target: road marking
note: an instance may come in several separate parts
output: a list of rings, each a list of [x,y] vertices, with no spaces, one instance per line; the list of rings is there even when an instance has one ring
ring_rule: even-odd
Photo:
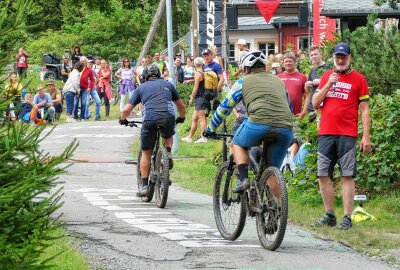
[[[260,248],[260,245],[249,245],[243,244],[243,240],[229,241],[222,238],[217,230],[207,225],[192,222],[181,218],[176,214],[166,211],[160,211],[161,209],[154,207],[147,207],[150,203],[141,202],[140,199],[135,196],[136,190],[118,189],[82,188],[74,191],[82,194],[92,205],[97,206],[107,211],[113,211],[115,216],[119,219],[137,228],[148,232],[155,233],[162,237],[172,241],[176,241],[180,245],[186,247],[194,248],[213,247]],[[131,202],[120,202],[129,200]],[[129,207],[122,207],[125,205]]]

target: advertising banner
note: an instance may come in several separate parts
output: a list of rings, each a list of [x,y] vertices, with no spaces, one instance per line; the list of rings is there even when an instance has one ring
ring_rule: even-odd
[[[223,7],[222,0],[198,0],[199,17],[199,53],[210,45],[215,45],[217,48],[219,53],[221,52],[222,40],[222,9]]]
[[[336,21],[335,19],[331,19],[320,15],[322,8],[323,10],[324,0],[313,0],[313,45],[318,46],[320,46],[323,40],[326,39],[333,39],[334,37],[333,33],[335,32],[336,28]]]

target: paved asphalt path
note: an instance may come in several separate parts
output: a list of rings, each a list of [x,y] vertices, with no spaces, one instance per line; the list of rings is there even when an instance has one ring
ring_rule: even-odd
[[[281,247],[273,253],[261,247],[257,238],[254,219],[248,218],[244,232],[238,240],[233,242],[226,241],[220,237],[214,222],[211,197],[185,190],[174,184],[171,187],[166,209],[158,209],[154,203],[143,203],[135,197],[136,189],[136,165],[124,164],[125,160],[130,158],[130,146],[134,138],[139,136],[139,129],[119,126],[116,121],[108,122],[86,122],[65,124],[56,127],[52,134],[42,142],[42,147],[52,154],[60,153],[74,138],[80,141],[73,158],[82,162],[73,163],[59,179],[64,183],[64,204],[61,210],[63,214],[62,219],[69,234],[79,238],[78,247],[88,258],[92,269],[147,269],[169,270],[188,269],[316,269],[395,269],[382,262],[373,260],[349,248],[335,242],[317,239],[313,237],[311,232],[290,224]]]

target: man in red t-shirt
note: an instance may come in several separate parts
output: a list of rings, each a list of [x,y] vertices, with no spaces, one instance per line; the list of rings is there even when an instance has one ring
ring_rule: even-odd
[[[333,58],[336,69],[325,72],[322,77],[317,90],[313,97],[312,103],[315,109],[321,108],[321,117],[318,135],[318,172],[320,189],[326,211],[326,215],[311,226],[336,226],[336,220],[333,203],[334,199],[334,190],[332,181],[334,166],[338,161],[341,175],[343,195],[344,217],[338,229],[349,229],[352,225],[351,220],[351,216],[355,190],[355,185],[354,178],[356,174],[356,143],[358,135],[358,107],[361,110],[363,133],[360,145],[360,149],[365,153],[369,153],[372,149],[370,141],[370,120],[368,100],[369,100],[368,86],[365,77],[360,73],[350,68],[351,54],[348,44],[344,43],[340,43],[335,46]]]
[[[293,114],[298,117],[303,118],[307,113],[307,105],[310,101],[310,97],[308,91],[306,91],[305,84],[307,81],[307,77],[303,74],[297,71],[296,66],[296,57],[293,52],[289,52],[284,55],[284,62],[285,72],[278,74],[278,76],[282,81],[285,85],[289,95],[293,108]],[[304,103],[302,102],[304,97]],[[302,103],[304,104],[302,109]]]

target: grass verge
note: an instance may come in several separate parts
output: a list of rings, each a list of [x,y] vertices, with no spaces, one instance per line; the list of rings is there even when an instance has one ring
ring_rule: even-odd
[[[72,270],[70,269],[79,270],[85,270],[89,269],[89,266],[87,260],[78,250],[74,245],[74,238],[69,237],[65,235],[65,231],[61,228],[55,231],[53,236],[56,237],[62,235],[64,236],[55,239],[48,242],[49,246],[44,252],[41,257],[44,260],[48,258],[55,257],[49,263],[54,266],[53,269],[62,270]]]

